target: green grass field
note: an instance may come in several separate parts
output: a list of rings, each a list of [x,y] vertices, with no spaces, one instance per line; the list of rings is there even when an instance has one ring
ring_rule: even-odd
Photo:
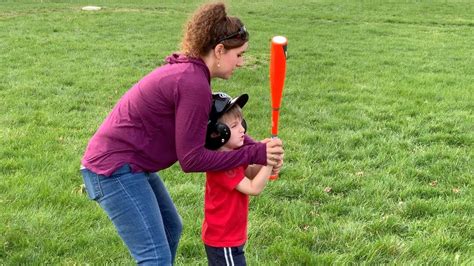
[[[251,200],[247,259],[250,265],[391,264],[474,264],[474,198],[473,193],[474,113],[474,3],[467,1],[229,1],[230,14],[240,16],[250,32],[251,40],[245,66],[228,81],[214,80],[213,89],[235,95],[248,92],[251,100],[245,109],[250,133],[256,139],[268,138],[270,129],[270,108],[268,76],[269,40],[273,35],[285,35],[289,39],[286,83],[280,129],[286,152],[285,165],[279,180],[270,183],[262,195]],[[140,78],[162,63],[165,56],[177,50],[183,23],[201,1],[1,1],[0,7],[0,264],[128,264],[134,263],[104,212],[81,191],[80,160],[88,141],[117,100]],[[206,265],[205,253],[199,236],[203,210],[204,173],[183,174],[176,165],[161,174],[183,218],[185,226],[177,257],[177,265]],[[100,12],[83,12],[80,7],[91,4],[103,6]]]

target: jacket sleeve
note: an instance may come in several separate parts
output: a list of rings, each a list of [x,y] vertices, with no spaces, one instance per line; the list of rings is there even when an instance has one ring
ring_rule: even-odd
[[[244,137],[244,145],[253,145],[257,143],[257,142],[254,141],[251,137],[246,134]]]

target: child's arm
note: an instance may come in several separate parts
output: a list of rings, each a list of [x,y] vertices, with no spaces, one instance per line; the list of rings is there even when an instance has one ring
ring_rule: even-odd
[[[249,195],[255,196],[260,194],[263,190],[267,183],[268,179],[271,174],[272,170],[272,166],[262,166],[258,172],[252,180],[246,177],[237,185],[236,189],[242,193]]]
[[[250,179],[254,179],[254,178],[258,173],[263,166],[261,165],[253,164],[248,166],[245,171],[245,176]]]

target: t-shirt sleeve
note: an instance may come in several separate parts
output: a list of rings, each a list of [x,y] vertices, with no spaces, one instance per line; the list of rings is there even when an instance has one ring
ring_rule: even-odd
[[[234,190],[238,184],[242,181],[245,176],[245,167],[240,167],[233,169],[225,171],[223,171],[207,172],[207,176],[209,180],[215,184],[220,186],[228,190]]]

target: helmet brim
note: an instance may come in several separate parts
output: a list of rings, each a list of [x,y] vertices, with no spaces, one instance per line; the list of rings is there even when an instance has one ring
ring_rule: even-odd
[[[248,94],[243,94],[231,100],[231,102],[226,107],[223,111],[222,114],[225,113],[236,105],[237,105],[241,108],[243,108],[246,104],[249,98]]]

